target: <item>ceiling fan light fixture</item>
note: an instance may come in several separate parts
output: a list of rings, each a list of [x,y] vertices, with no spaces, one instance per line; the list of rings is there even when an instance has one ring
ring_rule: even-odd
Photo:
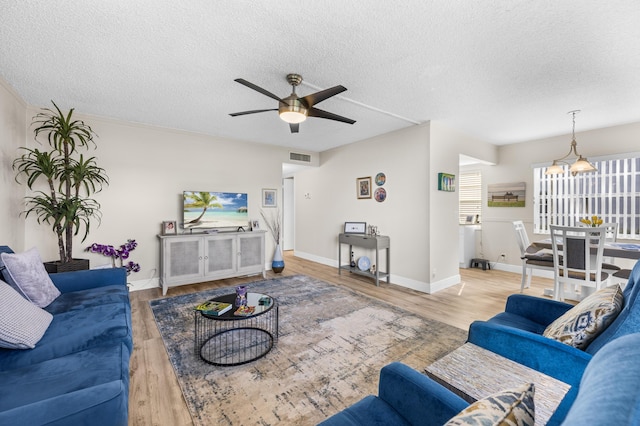
[[[294,92],[292,95],[284,99],[281,103],[279,107],[279,115],[282,120],[286,122],[291,124],[295,124],[300,123],[306,120],[308,111],[306,107],[300,102]]]
[[[234,117],[270,111],[278,111],[279,117],[289,125],[291,133],[299,133],[299,124],[310,117],[332,120],[349,124],[353,124],[357,121],[333,113],[316,108],[315,105],[327,99],[337,95],[347,90],[344,86],[339,85],[326,89],[301,97],[296,94],[296,87],[302,83],[302,75],[292,73],[287,75],[287,81],[292,87],[292,94],[285,98],[282,98],[248,81],[241,78],[233,80],[274,100],[278,101],[278,108],[243,111],[229,114],[230,116]]]
[[[280,108],[279,113],[280,118],[284,121],[291,124],[295,124],[300,123],[306,120],[307,116],[303,113],[298,111],[290,110],[287,108]]]

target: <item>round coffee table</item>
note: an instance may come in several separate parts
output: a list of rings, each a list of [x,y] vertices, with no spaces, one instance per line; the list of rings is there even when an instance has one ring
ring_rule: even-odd
[[[206,362],[214,365],[225,366],[241,365],[261,358],[269,352],[277,341],[278,335],[278,306],[276,300],[268,295],[248,292],[247,297],[247,306],[255,306],[254,314],[246,316],[238,316],[233,314],[237,308],[234,303],[236,297],[235,293],[212,298],[211,300],[234,304],[232,309],[219,316],[205,314],[200,311],[194,311],[195,351]]]

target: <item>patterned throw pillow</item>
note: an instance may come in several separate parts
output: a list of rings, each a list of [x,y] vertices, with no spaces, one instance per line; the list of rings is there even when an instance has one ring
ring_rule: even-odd
[[[519,387],[501,392],[475,402],[447,422],[444,426],[478,425],[513,426],[533,426],[535,417],[534,400],[535,387],[533,383],[528,383]]]
[[[47,306],[61,294],[51,280],[47,272],[36,248],[35,247],[22,253],[0,253],[0,256],[6,268],[9,284],[27,299],[37,306],[42,308]]]
[[[0,347],[11,349],[29,349],[34,348],[37,343],[42,337],[53,319],[52,315],[23,298],[20,294],[7,284],[0,280]]]
[[[602,289],[588,296],[548,326],[543,333],[543,336],[556,340],[584,351],[590,343],[613,322],[623,308],[624,299],[620,285],[616,285]]]

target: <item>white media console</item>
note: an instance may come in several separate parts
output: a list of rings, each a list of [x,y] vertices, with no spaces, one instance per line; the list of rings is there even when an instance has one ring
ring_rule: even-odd
[[[251,231],[247,232],[224,232],[158,236],[161,242],[160,247],[160,282],[164,296],[169,288],[176,286],[246,275],[262,274],[266,279],[265,266],[265,231]]]

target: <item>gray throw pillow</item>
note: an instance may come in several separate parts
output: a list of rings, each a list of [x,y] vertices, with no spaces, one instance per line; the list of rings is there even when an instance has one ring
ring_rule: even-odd
[[[38,307],[26,300],[16,291],[3,281],[0,281],[0,347],[11,349],[32,349],[40,340],[49,326],[53,318],[51,314]]]
[[[37,306],[42,308],[47,306],[57,298],[61,294],[58,289],[54,285],[45,269],[42,261],[36,248],[35,247],[22,253],[0,253],[0,256],[6,268],[7,276],[10,285],[18,291],[28,300]]]

